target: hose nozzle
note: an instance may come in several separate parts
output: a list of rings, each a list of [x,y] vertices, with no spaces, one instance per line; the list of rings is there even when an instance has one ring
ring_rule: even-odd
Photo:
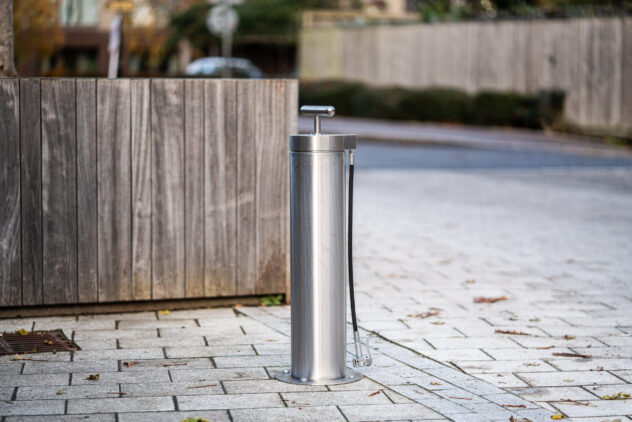
[[[365,355],[362,354],[362,346],[358,330],[356,331],[354,333],[354,340],[356,352],[356,357],[352,361],[354,367],[368,366],[372,366],[372,360],[370,352],[369,341],[370,336],[366,335],[366,342],[365,346],[367,354]]]

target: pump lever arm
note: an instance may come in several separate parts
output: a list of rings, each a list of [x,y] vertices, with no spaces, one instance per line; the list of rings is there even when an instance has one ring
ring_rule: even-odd
[[[332,106],[321,106],[305,105],[300,107],[300,111],[301,115],[314,117],[314,130],[313,134],[321,134],[321,128],[320,117],[333,117],[335,114],[335,108]]]

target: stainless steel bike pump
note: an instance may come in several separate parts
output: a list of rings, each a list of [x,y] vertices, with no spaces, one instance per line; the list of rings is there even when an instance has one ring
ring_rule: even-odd
[[[314,133],[290,136],[290,204],[291,260],[291,368],[278,373],[275,377],[281,381],[299,384],[337,384],[358,381],[362,376],[346,367],[346,263],[346,202],[345,153],[348,149],[351,155],[356,146],[356,135],[322,134],[320,117],[333,117],[336,111],[332,106],[302,106],[300,114],[314,116]],[[370,364],[370,357],[363,364]]]

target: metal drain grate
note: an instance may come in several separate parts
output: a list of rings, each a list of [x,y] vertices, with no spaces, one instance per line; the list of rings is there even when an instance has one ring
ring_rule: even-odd
[[[18,333],[2,333],[0,336],[0,355],[22,354],[29,353],[37,353],[81,350],[76,344],[65,336],[61,330],[56,330],[52,331],[37,331],[22,335]]]

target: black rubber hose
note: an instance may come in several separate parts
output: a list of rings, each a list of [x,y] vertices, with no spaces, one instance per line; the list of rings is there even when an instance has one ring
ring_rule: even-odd
[[[352,232],[353,222],[353,195],[354,173],[354,164],[350,163],[349,168],[348,216],[348,262],[350,302],[351,314],[354,333],[358,331],[357,324],[355,305],[355,303],[353,273]]]

